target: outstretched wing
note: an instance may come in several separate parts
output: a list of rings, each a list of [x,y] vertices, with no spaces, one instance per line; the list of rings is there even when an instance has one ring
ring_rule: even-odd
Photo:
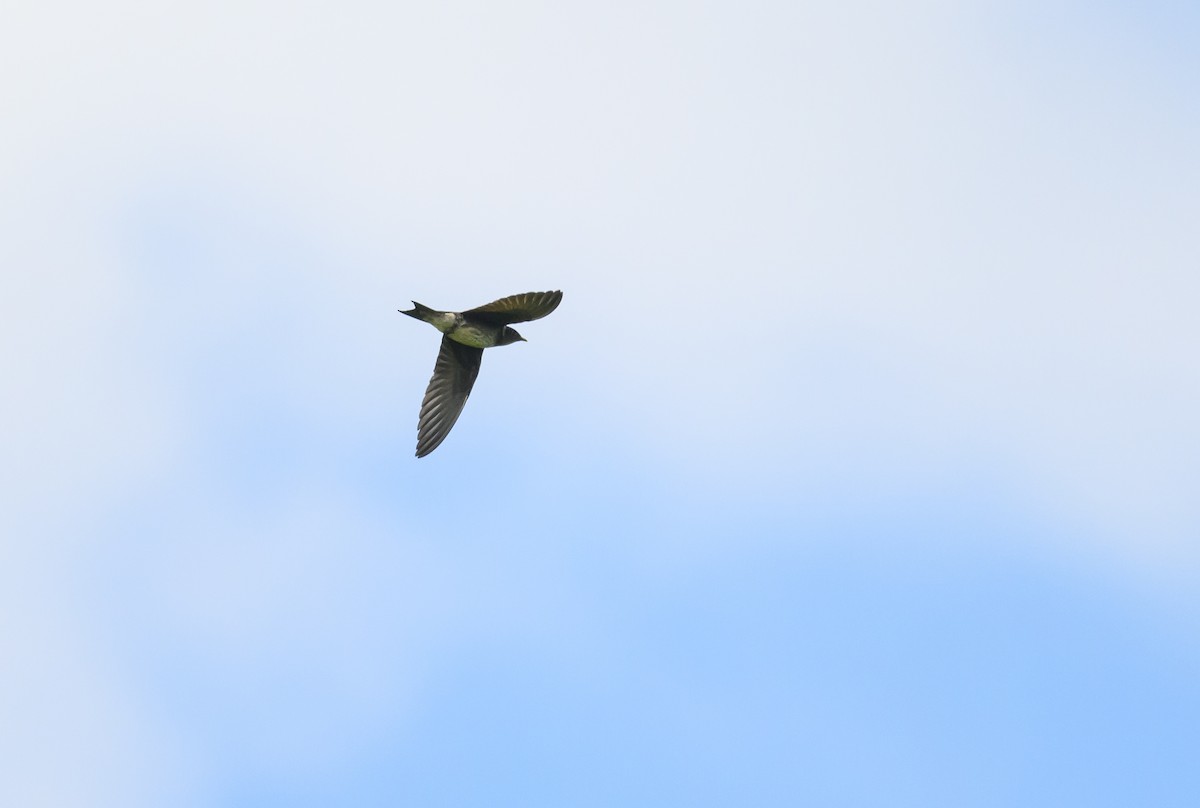
[[[538,319],[546,316],[556,309],[562,298],[562,291],[524,293],[503,298],[463,313],[466,316],[483,320],[495,325],[504,325]]]
[[[420,409],[416,457],[428,455],[442,443],[459,417],[479,372],[483,350],[461,344],[444,335],[433,374],[427,389]]]

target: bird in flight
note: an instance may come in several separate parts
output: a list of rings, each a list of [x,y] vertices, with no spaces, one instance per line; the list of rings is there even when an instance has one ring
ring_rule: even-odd
[[[439,354],[420,409],[416,454],[417,458],[427,456],[442,443],[459,417],[479,372],[483,349],[526,340],[509,324],[530,321],[544,317],[556,309],[562,298],[562,291],[532,292],[505,297],[477,308],[461,312],[438,311],[413,301],[414,308],[399,312],[431,324],[443,334]]]

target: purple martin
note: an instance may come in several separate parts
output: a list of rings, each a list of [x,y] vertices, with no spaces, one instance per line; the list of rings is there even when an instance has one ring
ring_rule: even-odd
[[[532,292],[505,297],[477,308],[461,312],[438,311],[413,301],[414,308],[400,312],[431,324],[443,334],[439,354],[420,409],[416,454],[417,458],[427,456],[442,443],[459,417],[479,372],[483,349],[526,340],[509,324],[530,321],[544,317],[556,309],[562,298],[562,291]]]

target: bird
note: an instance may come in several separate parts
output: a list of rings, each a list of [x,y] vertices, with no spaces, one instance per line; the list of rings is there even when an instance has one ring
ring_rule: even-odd
[[[423,399],[419,415],[416,457],[424,457],[436,449],[445,439],[456,422],[469,396],[478,374],[484,349],[527,341],[510,324],[535,320],[546,316],[557,308],[562,299],[562,291],[530,292],[504,297],[476,308],[460,312],[434,310],[413,300],[413,309],[397,311],[430,324],[443,334],[434,370]]]

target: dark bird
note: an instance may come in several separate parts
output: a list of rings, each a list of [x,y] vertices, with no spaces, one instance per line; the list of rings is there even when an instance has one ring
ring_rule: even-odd
[[[507,345],[526,340],[509,324],[542,318],[556,309],[562,298],[562,291],[533,292],[509,296],[464,312],[438,311],[413,301],[414,309],[400,312],[430,324],[443,333],[440,351],[420,409],[416,457],[422,457],[429,454],[443,442],[460,415],[478,374],[484,348]]]

